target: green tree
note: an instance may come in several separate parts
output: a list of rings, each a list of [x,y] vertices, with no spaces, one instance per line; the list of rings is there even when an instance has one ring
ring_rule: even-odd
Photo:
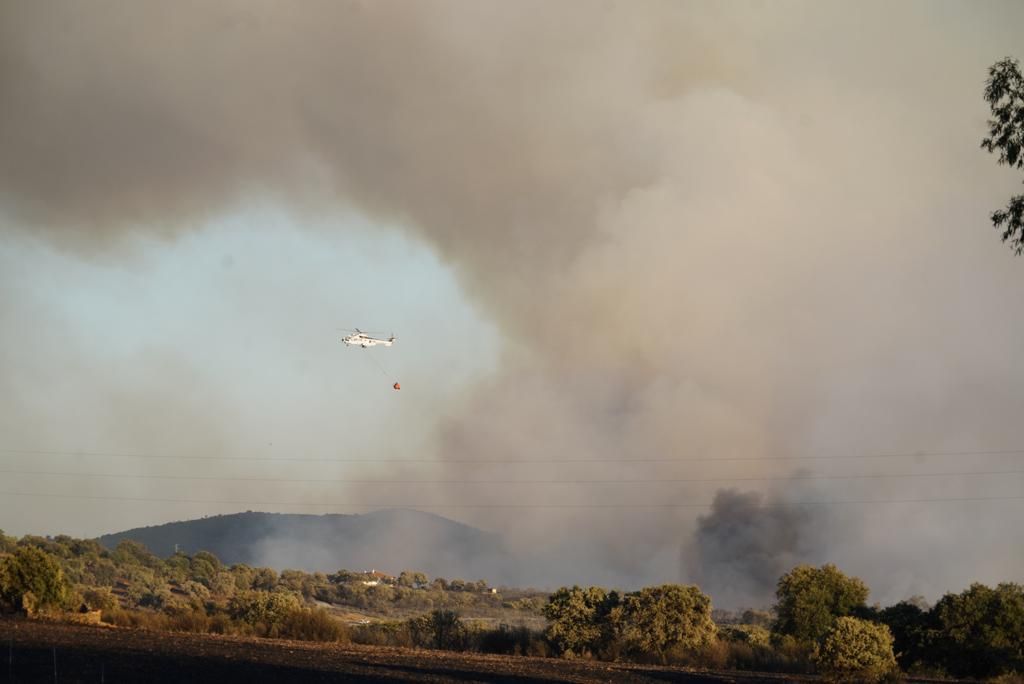
[[[457,612],[449,610],[436,610],[431,613],[429,623],[434,647],[443,650],[460,650],[465,642],[465,630]]]
[[[185,582],[189,577],[191,569],[191,559],[185,554],[181,552],[177,552],[163,561],[163,573],[169,580],[173,580],[177,582]]]
[[[63,605],[68,595],[69,588],[58,559],[34,546],[23,546],[16,549],[13,554],[0,560],[0,594],[4,601],[17,608],[25,607],[28,609],[58,607]]]
[[[719,628],[719,637],[728,641],[748,644],[752,646],[770,647],[771,643],[771,635],[769,630],[765,627],[755,624],[735,624],[733,625],[724,625]]]
[[[228,605],[229,612],[234,619],[240,620],[252,626],[263,626],[270,630],[280,625],[290,613],[301,609],[301,603],[298,596],[292,593],[284,592],[273,592],[251,591],[238,593],[231,599]]]
[[[59,558],[66,558],[70,555],[68,550],[65,546],[53,539],[35,535],[24,535],[18,542],[18,546],[34,546],[50,554]]]
[[[558,652],[570,657],[594,653],[601,647],[606,632],[602,617],[607,611],[608,594],[601,587],[591,587],[584,589],[577,586],[570,588],[562,587],[550,596],[544,610],[544,615],[549,621],[545,636]]]
[[[97,559],[102,556],[106,555],[106,551],[99,542],[93,539],[70,539],[68,546],[72,554],[76,556],[82,556],[90,559]]]
[[[976,583],[960,594],[946,594],[932,610],[937,632],[937,652],[943,655],[945,667],[953,674],[980,677],[988,677],[1015,671],[1024,671],[1024,586],[1012,583],[999,584],[995,589]]]
[[[157,568],[162,565],[162,561],[153,554],[142,544],[136,541],[127,539],[121,541],[112,554],[112,558],[118,565],[131,566],[139,566],[151,568]]]
[[[327,576],[328,581],[334,584],[342,584],[357,581],[361,576],[360,574],[346,569],[341,569],[336,572]]]
[[[221,570],[214,575],[209,584],[209,589],[212,595],[219,597],[230,597],[237,591],[236,578],[229,570]]]
[[[109,587],[91,587],[85,589],[82,593],[83,602],[92,610],[109,610],[117,606],[117,598],[112,592]]]
[[[276,571],[270,568],[263,567],[255,569],[251,588],[266,591],[271,591],[276,587],[278,580],[278,576]]]
[[[159,577],[152,575],[146,578],[136,581],[129,586],[127,596],[130,602],[139,607],[160,609],[172,604],[172,596],[165,581]]]
[[[102,557],[92,561],[87,562],[83,578],[83,582],[96,586],[105,586],[109,587],[113,586],[118,576],[118,570],[114,562],[110,558]]]
[[[889,627],[894,639],[894,648],[897,661],[905,671],[917,665],[929,664],[932,659],[930,635],[932,631],[929,626],[932,621],[931,614],[919,603],[910,600],[897,603],[878,612],[877,620]]]
[[[818,569],[808,565],[799,565],[779,579],[776,591],[777,603],[775,607],[777,618],[774,629],[777,634],[794,636],[797,640],[807,643],[819,641],[831,627],[836,618],[850,615],[859,610],[864,610],[869,590],[859,578],[845,576],[835,565],[827,564]]]
[[[366,596],[375,609],[380,610],[386,610],[386,606],[394,600],[394,590],[388,585],[382,584],[368,587],[366,592]]]
[[[887,626],[852,617],[838,617],[825,635],[817,659],[818,667],[829,679],[842,681],[879,682],[898,671],[893,651],[893,636]]]
[[[655,655],[664,660],[669,651],[678,649],[694,651],[709,645],[716,637],[717,629],[711,617],[711,600],[695,586],[663,585],[655,587],[647,587],[638,592],[627,594],[624,600],[625,635],[630,650],[644,654]]]
[[[209,588],[212,585],[213,579],[219,571],[219,561],[209,553],[205,552],[200,552],[191,558],[189,565],[188,578],[193,581],[203,584]]]
[[[0,553],[13,552],[16,547],[16,539],[13,537],[7,537],[1,528],[0,530]]]
[[[424,574],[407,570],[403,570],[397,579],[398,586],[411,588],[425,582],[426,578]]]
[[[1024,168],[1024,87],[1024,80],[1017,60],[1006,58],[990,67],[983,96],[991,109],[992,118],[988,121],[989,135],[982,140],[981,147],[991,153],[998,151],[999,157],[998,163],[1017,169]],[[1003,242],[1009,241],[1017,255],[1024,253],[1024,195],[1017,195],[1011,198],[1006,208],[991,213],[992,224],[1002,231]]]
[[[308,597],[312,595],[313,591],[313,581],[312,576],[307,573],[300,570],[291,569],[287,569],[282,571],[278,582],[280,586]]]
[[[244,591],[252,588],[255,577],[255,571],[249,566],[245,564],[236,564],[231,567],[230,571],[233,576],[236,589]]]
[[[210,591],[206,585],[191,580],[187,580],[181,584],[180,588],[195,605],[203,605],[210,597]]]
[[[747,609],[740,615],[740,623],[746,625],[755,625],[767,628],[771,626],[773,619],[771,613],[765,610]]]

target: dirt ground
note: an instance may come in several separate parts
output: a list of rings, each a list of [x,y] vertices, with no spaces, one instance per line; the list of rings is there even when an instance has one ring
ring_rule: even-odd
[[[736,682],[741,683],[796,681],[788,676],[690,672],[682,669],[458,653],[350,645],[341,645],[136,630],[49,623],[8,618],[0,619],[0,682],[186,682],[190,684],[238,682],[329,682],[352,681],[381,682],[613,682],[646,683],[677,682],[710,683]]]

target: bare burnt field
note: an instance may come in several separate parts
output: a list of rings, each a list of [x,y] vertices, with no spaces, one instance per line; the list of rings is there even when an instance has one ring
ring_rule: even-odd
[[[459,653],[435,651],[232,637],[205,634],[169,633],[33,621],[9,618],[0,620],[0,682],[187,682],[191,684],[237,682],[329,682],[352,681],[381,682],[620,682],[637,683],[690,682],[694,683],[812,681],[794,676],[699,672],[676,668]]]

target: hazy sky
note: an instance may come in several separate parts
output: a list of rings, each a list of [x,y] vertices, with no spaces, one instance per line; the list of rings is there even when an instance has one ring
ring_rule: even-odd
[[[764,601],[779,573],[797,562],[833,562],[865,579],[881,602],[1024,576],[1024,454],[1024,450],[1021,292],[1024,268],[987,222],[1022,180],[979,149],[988,112],[981,96],[988,65],[1021,49],[1024,6],[1016,2],[360,2],[6,3],[0,5],[0,467],[0,526],[9,533],[94,533],[242,509],[355,512],[382,505],[418,506],[502,533],[522,552],[525,583],[699,581],[723,606]],[[398,345],[368,353],[340,345],[336,328],[353,325],[398,335]],[[422,459],[402,464],[275,459]]]

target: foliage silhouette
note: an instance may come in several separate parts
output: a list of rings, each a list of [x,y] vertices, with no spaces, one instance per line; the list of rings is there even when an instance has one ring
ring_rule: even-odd
[[[984,91],[984,99],[990,106],[992,117],[988,122],[989,134],[982,140],[981,147],[991,153],[999,152],[998,164],[1020,169],[1024,166],[1024,88],[1024,81],[1018,61],[1008,57],[991,66]],[[1024,253],[1024,195],[1017,195],[1012,197],[1005,208],[992,212],[991,217],[993,225],[1002,231],[1002,240],[1010,243],[1017,255]]]

